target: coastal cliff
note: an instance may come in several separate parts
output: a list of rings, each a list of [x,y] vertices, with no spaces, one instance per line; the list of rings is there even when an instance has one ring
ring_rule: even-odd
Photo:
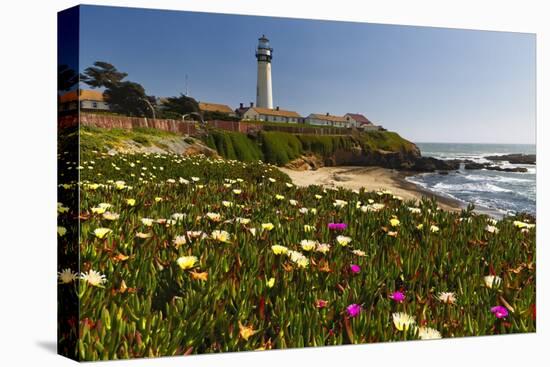
[[[375,166],[407,171],[426,172],[455,170],[459,168],[459,162],[445,161],[427,157],[422,157],[419,148],[413,143],[403,138],[399,134],[389,131],[384,131],[353,133],[348,135],[328,135],[294,134],[283,132],[266,131],[246,135],[241,133],[213,130],[203,139],[210,148],[215,149],[222,157],[247,161],[260,159],[276,165],[298,170],[308,170],[326,166]]]

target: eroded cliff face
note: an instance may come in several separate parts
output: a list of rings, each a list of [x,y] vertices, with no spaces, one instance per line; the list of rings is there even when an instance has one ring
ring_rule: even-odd
[[[352,149],[344,150],[338,150],[326,157],[321,157],[314,155],[303,156],[288,163],[286,167],[299,170],[316,169],[322,166],[375,166],[406,171],[427,172],[457,170],[459,167],[459,162],[451,161],[445,161],[429,157],[422,157],[418,148],[399,151],[387,151],[379,149],[375,150],[365,150],[358,146]]]

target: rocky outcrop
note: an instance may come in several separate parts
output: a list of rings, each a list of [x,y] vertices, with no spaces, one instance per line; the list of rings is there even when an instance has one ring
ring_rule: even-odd
[[[511,164],[528,164],[532,165],[536,164],[536,154],[508,154],[506,155],[490,156],[486,156],[483,158],[493,161],[507,161]]]
[[[284,166],[297,171],[314,170],[324,166],[323,161],[318,157],[314,155],[305,155],[291,161]]]
[[[429,157],[421,157],[419,150],[401,151],[396,152],[381,150],[377,150],[365,152],[359,146],[358,148],[345,150],[338,150],[333,154],[324,158],[313,155],[303,156],[288,163],[285,167],[297,170],[313,170],[323,166],[375,166],[400,170],[419,172],[445,172],[459,169],[460,162],[456,161],[447,161]]]
[[[483,169],[496,171],[507,172],[518,172],[523,173],[528,172],[527,168],[521,167],[502,167],[495,165],[491,163],[478,163],[470,161],[467,161],[464,166],[464,169],[469,170],[478,170]]]

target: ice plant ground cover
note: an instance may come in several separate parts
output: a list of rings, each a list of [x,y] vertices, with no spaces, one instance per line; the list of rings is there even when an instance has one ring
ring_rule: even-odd
[[[246,163],[209,158],[153,154],[109,154],[82,151],[80,165],[69,160],[60,164],[60,172],[80,172],[80,182],[60,182],[60,200],[68,196],[62,192],[80,188],[80,213],[75,213],[62,201],[58,206],[60,249],[71,247],[64,239],[79,231],[80,264],[59,263],[59,291],[79,298],[79,319],[59,317],[72,331],[59,335],[66,340],[78,334],[77,355],[81,360],[96,360],[392,341],[535,332],[535,219],[524,215],[496,221],[467,209],[459,213],[440,211],[434,201],[404,202],[387,191],[371,192],[323,189],[317,186],[297,188],[277,168],[261,163]],[[80,219],[80,229],[71,219]]]

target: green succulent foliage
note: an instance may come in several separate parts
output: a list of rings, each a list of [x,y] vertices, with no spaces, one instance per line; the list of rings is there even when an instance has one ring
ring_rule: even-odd
[[[439,211],[436,201],[404,202],[390,193],[324,189],[318,186],[300,188],[289,184],[289,178],[273,166],[255,160],[260,151],[249,152],[251,162],[160,154],[109,154],[82,149],[80,160],[80,186],[73,180],[60,190],[80,190],[80,226],[63,221],[76,216],[73,212],[58,214],[71,235],[79,230],[80,272],[97,271],[106,276],[106,282],[97,286],[80,281],[75,284],[59,284],[60,290],[79,296],[79,315],[75,326],[60,337],[75,338],[79,360],[101,360],[279,348],[289,348],[419,339],[418,328],[400,331],[393,324],[392,313],[404,312],[415,318],[417,325],[425,325],[439,331],[443,338],[535,332],[535,229],[522,230],[515,221],[534,224],[534,219],[524,215],[507,217],[493,224],[488,217],[469,210],[454,212]],[[345,138],[332,140],[291,137],[272,132],[262,134],[262,156],[276,164],[299,153],[300,149],[327,151],[348,145]],[[299,267],[288,256],[275,254],[270,247],[278,244],[303,253],[310,260],[307,267]],[[236,151],[249,144],[229,134],[219,138],[230,156],[244,160]],[[303,251],[299,244],[306,238],[331,245],[329,253]],[[176,260],[184,256],[196,256],[198,261],[192,269],[182,270]],[[505,305],[510,311],[506,318],[497,320],[490,310],[495,305]],[[96,210],[102,202],[110,204],[108,211],[120,215],[112,221]],[[439,292],[455,292],[456,304],[444,304],[438,298]],[[214,240],[211,232],[222,229],[232,235],[227,243]],[[483,277],[492,274],[503,279],[498,287],[487,288]],[[352,303],[361,304],[361,312],[355,318],[346,314],[346,307]],[[407,297],[401,304],[389,298],[390,292],[401,289]],[[329,231],[327,223],[342,222],[349,226],[342,232]],[[342,234],[353,238],[347,246],[339,245],[335,237]],[[93,235],[96,228],[107,228],[112,231],[102,238]],[[362,267],[356,275],[349,270],[351,263]],[[371,203],[384,204],[380,210],[368,210]],[[273,223],[273,230],[261,229],[262,223]],[[184,235],[185,243],[176,246],[175,238]],[[220,219],[209,219],[207,213],[219,213]],[[328,301],[326,307],[316,307],[319,300]],[[347,205],[337,206],[335,200],[344,200]],[[486,226],[493,225],[499,230],[490,232]],[[76,264],[60,264],[60,269],[69,266],[75,268]],[[153,223],[142,222],[142,218],[153,218]],[[251,219],[248,224],[235,218]],[[417,213],[409,209],[414,206],[421,210]],[[390,224],[397,217],[399,225]],[[75,164],[62,167],[76,169]],[[273,287],[267,282],[274,277]]]

